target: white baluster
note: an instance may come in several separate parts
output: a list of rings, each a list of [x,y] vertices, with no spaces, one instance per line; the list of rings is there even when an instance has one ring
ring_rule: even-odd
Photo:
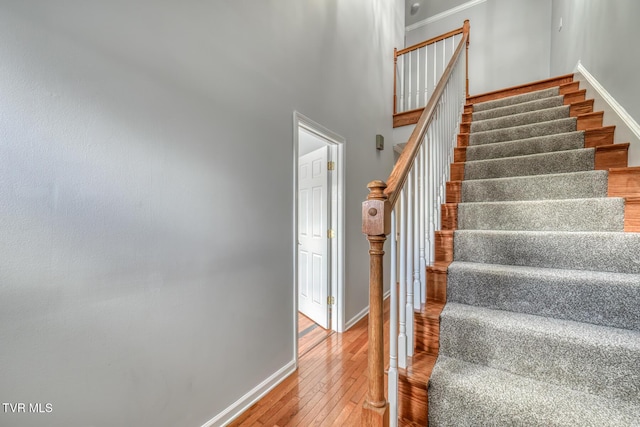
[[[426,248],[427,242],[425,230],[426,216],[426,189],[427,185],[426,174],[426,146],[427,140],[425,136],[423,140],[419,153],[420,163],[420,169],[419,173],[420,179],[420,200],[419,204],[420,208],[419,225],[420,262],[419,263],[421,288],[420,294],[421,296],[421,303],[425,305],[426,301]]]
[[[413,168],[409,173],[406,183],[407,195],[407,201],[406,240],[407,244],[406,265],[406,281],[407,297],[406,306],[407,352],[407,356],[411,357],[414,353],[414,337],[413,306],[414,295],[413,294],[413,215],[414,211],[413,207],[414,203],[413,178]]]
[[[433,85],[434,91],[437,84],[438,77],[437,68],[437,48],[438,44],[434,42],[433,47]]]
[[[430,243],[429,262],[432,265],[435,261],[435,215],[435,211],[436,207],[435,202],[435,191],[437,167],[436,156],[436,147],[437,143],[434,137],[433,122],[428,131],[429,139],[428,137],[429,147],[429,172],[428,176],[429,182],[428,190],[429,192],[428,196],[429,216],[429,239]]]
[[[420,49],[416,49],[416,77],[415,81],[416,81],[415,87],[416,85],[415,94],[415,108],[419,108],[421,107],[419,99],[420,87]]]
[[[409,51],[407,55],[408,56],[409,68],[408,79],[407,100],[407,111],[408,111],[412,109],[412,72],[413,74],[412,65],[412,55],[413,51]]]
[[[398,348],[398,366],[401,368],[407,368],[407,344],[406,321],[406,295],[407,291],[406,280],[406,190],[404,187],[400,192],[399,205],[400,229],[398,250],[399,254],[399,325]]]
[[[397,112],[401,112],[405,111],[404,108],[404,90],[405,74],[404,76],[405,71],[404,62],[405,57],[406,56],[402,55],[397,62],[399,69],[397,73],[398,83],[399,95],[398,99]]]
[[[390,427],[397,427],[398,415],[398,372],[397,368],[398,362],[398,297],[397,276],[396,272],[397,264],[397,252],[396,217],[394,208],[391,213],[391,244],[390,259],[391,263],[390,268],[390,307],[389,338],[390,344],[389,355],[390,359],[389,363],[388,380],[388,393],[390,416]]]
[[[429,73],[428,50],[428,46],[425,46],[424,59],[424,68],[425,72],[424,87],[424,103],[425,107],[428,101],[428,95],[429,77]]]
[[[421,293],[420,270],[420,225],[420,205],[421,199],[419,196],[420,192],[419,179],[420,161],[419,156],[415,159],[413,167],[414,189],[414,202],[413,231],[414,236],[413,241],[414,245],[413,250],[413,284],[414,296],[413,307],[415,311],[420,311],[422,297]]]

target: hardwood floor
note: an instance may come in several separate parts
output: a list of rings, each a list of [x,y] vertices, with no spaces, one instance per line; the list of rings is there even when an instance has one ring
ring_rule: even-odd
[[[314,322],[303,314],[299,312],[298,315],[298,353],[300,357],[305,354],[329,336],[334,333],[334,331],[325,329]]]
[[[298,370],[250,408],[230,425],[234,427],[243,426],[359,426],[362,406],[367,391],[368,381],[366,370],[367,362],[367,316],[343,334],[334,333],[299,358]],[[388,299],[385,303],[385,342],[388,343]]]

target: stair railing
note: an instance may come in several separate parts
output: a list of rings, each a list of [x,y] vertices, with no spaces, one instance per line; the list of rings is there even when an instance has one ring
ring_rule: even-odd
[[[370,289],[368,366],[369,387],[363,410],[363,426],[397,426],[398,414],[398,368],[407,368],[407,359],[414,354],[413,314],[426,302],[426,286],[425,273],[426,265],[433,263],[435,258],[434,233],[441,228],[440,204],[445,201],[445,188],[449,175],[458,128],[468,91],[467,67],[468,57],[469,21],[465,21],[459,42],[386,183],[382,181],[373,181],[367,185],[370,192],[362,207],[363,231],[370,243]],[[391,290],[390,294],[388,403],[384,395],[383,291],[383,267],[384,245],[387,234],[391,234]]]
[[[435,88],[452,56],[464,33],[464,26],[449,32],[400,50],[394,49],[394,115],[410,112],[424,108],[431,96],[435,92]]]

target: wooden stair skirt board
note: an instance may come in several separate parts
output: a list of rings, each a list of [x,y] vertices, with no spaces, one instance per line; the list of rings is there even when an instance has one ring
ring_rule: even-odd
[[[459,180],[455,181],[448,181],[446,184],[446,203],[459,203],[462,201],[461,196],[461,192],[462,182]]]
[[[457,219],[458,203],[446,203],[441,205],[441,226],[442,230],[455,230],[457,227]]]
[[[400,426],[427,425],[428,405],[427,388],[432,369],[436,362],[439,346],[439,339],[440,315],[446,301],[447,269],[453,257],[453,231],[437,231],[436,236],[436,254],[436,261],[434,265],[427,267],[427,305],[421,312],[415,313],[414,323],[415,327],[415,354],[408,362],[407,370],[399,370],[399,410]]]
[[[440,315],[446,301],[447,270],[449,262],[435,264],[427,268],[427,299],[430,303],[420,312],[415,314],[415,356],[409,360],[407,369],[399,371],[399,426],[424,426],[428,424],[428,398],[427,394],[428,380],[438,355],[439,343]]]

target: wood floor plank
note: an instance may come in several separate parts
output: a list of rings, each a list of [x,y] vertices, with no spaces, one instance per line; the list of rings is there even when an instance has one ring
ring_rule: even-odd
[[[230,424],[231,427],[260,426],[270,427],[317,426],[360,426],[361,410],[368,388],[367,365],[367,318],[365,317],[350,329],[342,334],[332,334],[305,354],[299,357],[298,370],[271,391]],[[388,299],[385,303],[385,342],[388,342]],[[388,348],[384,357],[388,360]]]
[[[323,328],[314,322],[310,318],[299,312],[298,315],[298,353],[300,357],[305,354],[329,336],[335,332],[331,330]]]

